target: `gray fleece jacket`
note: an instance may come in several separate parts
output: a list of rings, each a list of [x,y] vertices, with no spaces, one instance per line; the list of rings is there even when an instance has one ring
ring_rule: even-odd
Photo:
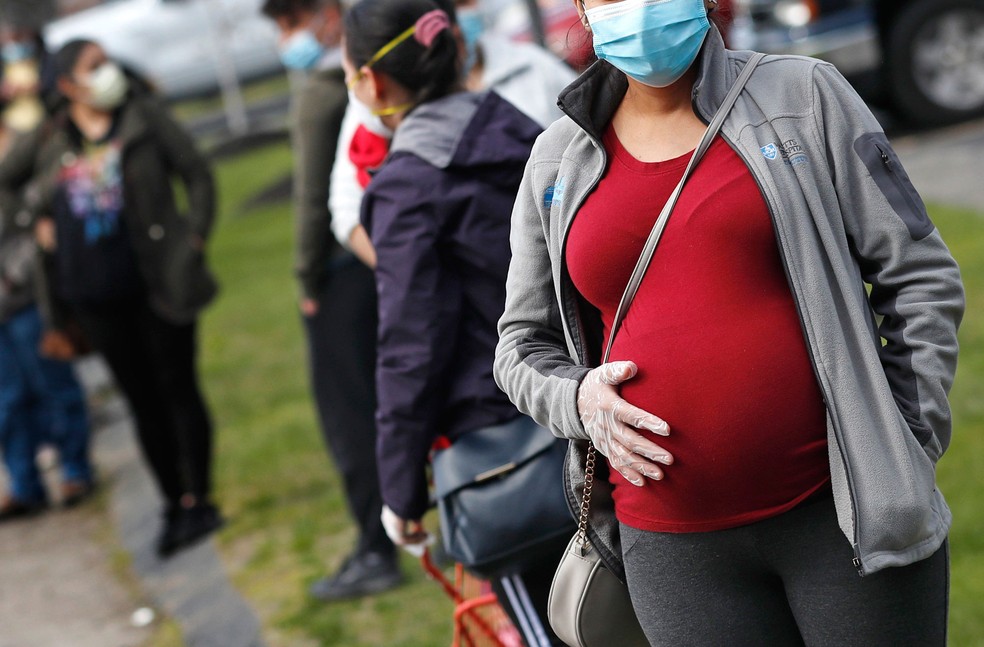
[[[834,67],[818,60],[789,56],[767,56],[755,72],[722,128],[722,136],[750,168],[768,205],[785,269],[827,410],[831,474],[840,526],[855,551],[854,565],[862,575],[915,562],[934,553],[948,534],[952,516],[935,483],[935,465],[950,441],[951,425],[948,399],[957,361],[957,330],[965,305],[959,270],[876,120]],[[579,503],[587,436],[577,414],[576,395],[581,379],[598,360],[601,337],[570,280],[564,258],[567,233],[580,206],[601,179],[607,160],[600,138],[627,86],[623,74],[599,61],[559,96],[567,117],[552,125],[536,142],[513,213],[506,310],[500,322],[494,377],[520,410],[572,441],[566,476],[571,504]],[[708,122],[752,53],[726,50],[719,34],[712,29],[702,49],[692,102],[699,117]],[[596,478],[590,518],[592,542],[615,575],[624,577],[617,527],[604,473]]]

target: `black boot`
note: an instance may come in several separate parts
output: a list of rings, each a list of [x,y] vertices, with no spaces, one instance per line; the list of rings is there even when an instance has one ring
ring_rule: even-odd
[[[166,514],[165,526],[158,544],[158,555],[163,558],[169,557],[183,549],[192,545],[205,538],[223,526],[225,521],[215,506],[209,503],[201,503],[188,508],[178,506],[169,508]]]

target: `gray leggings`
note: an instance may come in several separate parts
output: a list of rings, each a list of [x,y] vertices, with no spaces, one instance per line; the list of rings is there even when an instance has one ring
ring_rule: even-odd
[[[949,578],[948,549],[946,544],[933,556],[904,568],[890,568],[861,579],[852,563],[852,549],[838,527],[832,498],[828,496],[802,505],[778,517],[738,528],[712,532],[677,534],[644,531],[620,525],[630,598],[652,646],[808,646],[930,647],[946,645]]]

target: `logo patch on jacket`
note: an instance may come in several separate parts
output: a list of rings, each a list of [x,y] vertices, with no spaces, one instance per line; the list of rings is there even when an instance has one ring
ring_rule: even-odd
[[[559,177],[555,184],[547,188],[545,192],[543,201],[545,210],[549,210],[554,203],[560,204],[563,200],[565,191],[565,177]]]
[[[780,156],[785,164],[795,166],[809,162],[808,157],[803,148],[796,139],[790,139],[779,144],[771,143],[765,146],[760,149],[764,157],[770,161],[777,160]]]

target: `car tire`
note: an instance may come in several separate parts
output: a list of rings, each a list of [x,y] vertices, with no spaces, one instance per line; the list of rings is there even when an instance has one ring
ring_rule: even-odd
[[[935,125],[963,120],[984,113],[984,0],[913,0],[902,9],[887,31],[885,58],[893,103],[902,116],[918,124]]]

